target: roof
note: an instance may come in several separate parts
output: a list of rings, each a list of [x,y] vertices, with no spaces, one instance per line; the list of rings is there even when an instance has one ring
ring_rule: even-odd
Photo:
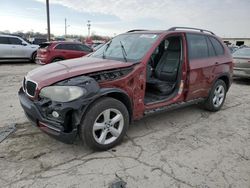
[[[23,38],[21,36],[8,34],[0,34],[0,36],[9,37],[16,37]]]

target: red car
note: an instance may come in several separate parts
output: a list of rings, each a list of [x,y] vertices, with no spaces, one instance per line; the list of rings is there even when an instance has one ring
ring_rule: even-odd
[[[93,53],[87,57],[55,63],[38,68],[28,73],[23,82],[23,86],[19,91],[19,98],[26,115],[34,125],[49,134],[63,141],[72,142],[77,135],[90,147],[99,150],[106,150],[120,143],[126,132],[130,123],[145,116],[197,103],[202,103],[206,109],[214,112],[221,109],[231,84],[233,69],[233,60],[228,48],[224,44],[221,39],[211,32],[201,29],[176,27],[163,31],[138,31],[134,30],[117,36]]]
[[[47,64],[58,61],[75,58],[82,57],[94,51],[89,47],[81,43],[75,42],[53,41],[55,42],[48,42],[40,44],[40,48],[37,51],[36,63],[39,64]]]

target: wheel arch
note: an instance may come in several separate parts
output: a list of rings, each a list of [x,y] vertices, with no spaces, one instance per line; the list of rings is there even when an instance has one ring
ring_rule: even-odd
[[[65,59],[65,58],[61,56],[54,56],[56,57],[52,57],[50,61],[50,63],[54,61],[56,59],[66,60]]]
[[[230,87],[231,83],[230,75],[226,73],[221,75],[215,80],[214,84],[213,82],[214,85],[217,80],[221,80],[225,82],[227,88],[225,89],[228,91]]]
[[[103,88],[101,89],[100,90],[99,95],[86,106],[84,110],[83,115],[84,116],[92,104],[99,100],[100,100],[105,97],[108,97],[113,98],[123,103],[127,109],[129,114],[129,122],[131,123],[133,119],[133,107],[132,102],[127,93],[124,91],[120,89],[114,88]]]

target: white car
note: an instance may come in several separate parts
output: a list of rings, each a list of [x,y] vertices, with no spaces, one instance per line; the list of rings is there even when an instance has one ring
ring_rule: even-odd
[[[33,45],[29,43],[20,37],[16,36],[8,35],[1,35],[0,33],[0,62],[3,61],[34,61],[36,57],[36,52],[39,47],[38,45]]]

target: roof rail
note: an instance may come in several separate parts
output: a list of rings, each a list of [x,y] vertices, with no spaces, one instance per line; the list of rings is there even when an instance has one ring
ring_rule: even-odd
[[[135,30],[131,30],[127,31],[127,33],[139,31],[146,31],[148,30],[140,29],[133,29]]]
[[[174,31],[178,29],[191,30],[196,30],[197,31],[211,33],[209,34],[216,35],[214,33],[208,30],[196,28],[188,27],[173,27],[167,30],[170,31]]]

